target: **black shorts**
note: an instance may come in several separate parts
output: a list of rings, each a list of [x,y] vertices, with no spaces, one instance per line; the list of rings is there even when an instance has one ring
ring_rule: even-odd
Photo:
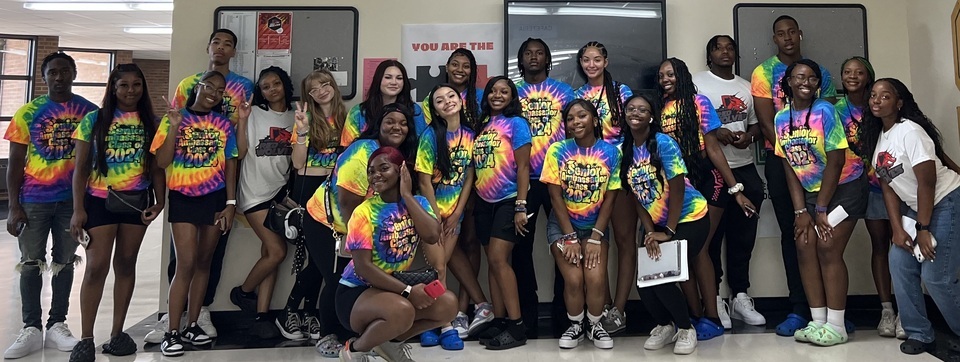
[[[142,221],[140,213],[115,213],[107,210],[105,206],[106,199],[97,197],[90,194],[86,194],[84,200],[84,208],[87,214],[87,219],[82,228],[89,230],[100,226],[122,224],[129,224],[141,226],[146,226]]]
[[[293,178],[294,179],[290,195],[291,198],[300,205],[306,205],[307,201],[312,197],[317,189],[329,176],[307,176],[295,174]]]
[[[263,210],[268,210],[271,205],[274,201],[278,202],[282,202],[287,195],[287,190],[286,186],[281,188],[274,197],[270,199],[255,205],[242,212],[244,214],[251,214]]]
[[[481,245],[485,246],[489,244],[491,238],[496,238],[515,243],[522,241],[524,237],[516,233],[514,223],[516,198],[510,198],[494,203],[490,203],[478,198],[476,201],[474,213],[477,237]]]
[[[361,295],[365,291],[370,288],[366,286],[350,287],[339,283],[336,290],[335,303],[336,313],[342,326],[351,331],[352,330],[350,320],[352,310],[357,300]],[[360,332],[353,331],[355,334]]]
[[[856,220],[863,219],[866,215],[868,200],[869,186],[866,177],[862,176],[845,184],[838,185],[835,191],[832,199],[827,207],[829,213],[838,206],[842,205],[848,216],[847,220]],[[818,194],[818,192],[805,192],[805,201],[810,215],[816,215],[815,211]]]
[[[225,189],[220,189],[209,194],[201,196],[192,197],[170,189],[168,196],[168,222],[173,223],[188,223],[200,226],[205,225],[215,226],[214,217],[216,213],[222,211],[226,206],[227,195]]]
[[[697,190],[703,195],[709,206],[724,208],[727,206],[731,196],[727,191],[728,189],[720,172],[709,159],[703,159],[700,171],[700,181],[698,185],[694,185]]]

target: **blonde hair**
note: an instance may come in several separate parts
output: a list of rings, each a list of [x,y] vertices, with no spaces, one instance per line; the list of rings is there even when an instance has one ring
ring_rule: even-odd
[[[321,150],[331,144],[339,144],[339,139],[347,114],[347,110],[343,102],[341,93],[337,84],[331,73],[326,70],[315,70],[304,78],[301,85],[301,98],[304,102],[305,110],[309,115],[309,142],[317,151]],[[314,82],[320,83],[329,82],[333,90],[333,97],[331,101],[331,107],[332,115],[325,114],[320,106],[309,93]],[[331,127],[326,120],[329,116],[333,116],[335,127]]]

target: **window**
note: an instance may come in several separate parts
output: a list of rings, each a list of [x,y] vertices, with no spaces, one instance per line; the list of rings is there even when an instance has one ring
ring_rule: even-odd
[[[33,71],[34,39],[25,37],[0,36],[0,121],[8,121],[20,107],[31,99],[33,82],[32,81]]]
[[[61,49],[67,54],[74,58],[77,66],[77,76],[72,89],[75,94],[82,96],[95,104],[100,105],[104,95],[111,70],[114,68],[114,52],[108,51],[89,50],[79,49]]]

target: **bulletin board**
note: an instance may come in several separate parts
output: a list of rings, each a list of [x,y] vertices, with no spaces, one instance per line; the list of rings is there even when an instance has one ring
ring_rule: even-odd
[[[803,34],[802,47],[802,55],[815,61],[831,73],[834,87],[838,89],[838,94],[843,92],[840,77],[842,62],[853,56],[868,57],[866,8],[861,4],[739,4],[734,7],[734,36],[738,42],[740,59],[737,63],[736,72],[745,79],[749,79],[755,67],[778,52],[777,47],[773,40],[773,23],[780,15],[789,15],[796,19]]]
[[[317,69],[327,69],[334,75],[344,100],[353,99],[357,93],[358,44],[359,12],[355,7],[332,7],[320,6],[312,7],[254,6],[250,7],[219,7],[214,12],[214,29],[226,28],[235,32],[239,39],[236,48],[236,55],[231,62],[231,70],[255,81],[260,71],[269,66],[279,66],[289,73],[293,81],[295,97],[301,94],[300,83],[309,73]]]

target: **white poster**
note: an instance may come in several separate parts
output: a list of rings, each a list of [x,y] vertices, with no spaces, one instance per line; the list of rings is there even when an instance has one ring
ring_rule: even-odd
[[[503,24],[404,24],[402,28],[402,47],[401,60],[405,67],[414,89],[413,96],[415,100],[422,100],[433,87],[445,79],[445,64],[451,53],[458,48],[470,50],[475,56],[477,63],[477,87],[482,89],[490,77],[504,74],[503,41]]]

